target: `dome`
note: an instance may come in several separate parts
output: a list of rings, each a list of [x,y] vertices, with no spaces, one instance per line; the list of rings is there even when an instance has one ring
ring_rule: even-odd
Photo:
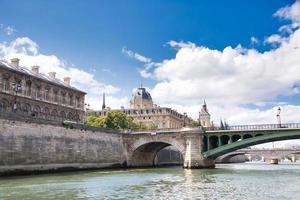
[[[130,107],[135,109],[139,109],[152,108],[153,106],[152,98],[149,92],[148,93],[144,87],[140,87],[133,93],[133,97],[131,102],[130,103]]]
[[[141,87],[139,88],[134,92],[133,96],[133,100],[141,100],[152,101],[152,98],[149,92],[147,92],[145,88]]]

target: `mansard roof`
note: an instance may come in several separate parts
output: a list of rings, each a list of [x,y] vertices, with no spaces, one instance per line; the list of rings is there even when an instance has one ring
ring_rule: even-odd
[[[4,60],[0,60],[0,68],[8,69],[8,70],[16,72],[33,77],[50,83],[55,85],[69,89],[74,90],[78,92],[86,94],[86,92],[80,90],[74,87],[67,84],[63,81],[59,79],[55,78],[51,78],[47,75],[43,73],[35,73],[33,72],[29,69],[28,68],[19,66],[17,67],[11,64]]]

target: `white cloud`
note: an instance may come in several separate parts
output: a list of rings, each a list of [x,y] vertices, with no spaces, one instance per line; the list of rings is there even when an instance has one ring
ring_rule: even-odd
[[[12,28],[14,27],[8,26],[4,28],[4,32],[9,36],[15,33],[16,31],[16,29]]]
[[[39,47],[37,43],[27,37],[21,37],[23,38],[18,38],[13,41],[9,43],[0,43],[0,58],[3,59],[9,60],[12,58],[16,57],[20,58],[20,65],[28,67],[35,65],[40,66],[40,71],[46,74],[51,71],[57,72],[57,78],[61,79],[66,76],[71,77],[71,84],[80,89],[87,92],[86,101],[90,104],[92,109],[100,109],[102,104],[102,94],[104,91],[107,95],[107,103],[112,107],[119,107],[119,105],[123,105],[127,100],[126,98],[121,98],[121,99],[111,96],[117,93],[120,89],[114,86],[107,84],[101,82],[96,79],[94,74],[89,73],[71,64],[66,62],[54,55],[46,55],[39,52]]]
[[[257,44],[259,44],[259,42],[258,38],[257,38],[253,36],[250,38],[250,40],[252,45]]]
[[[167,44],[176,49],[181,48],[195,48],[196,46],[194,43],[190,42],[185,42],[181,41],[179,42],[172,40],[168,42],[167,43]]]
[[[274,15],[275,16],[281,18],[281,19],[290,20],[291,22],[290,24],[284,25],[279,28],[279,31],[282,32],[292,33],[295,29],[300,27],[300,1],[298,0],[296,0],[292,5],[284,7],[278,10]]]
[[[219,123],[220,118],[225,119],[231,124],[277,123],[276,118],[276,110],[279,105],[282,107],[282,114],[283,122],[300,122],[300,106],[294,105],[289,105],[285,102],[278,102],[276,97],[283,96],[291,96],[299,94],[300,72],[300,29],[296,28],[287,36],[282,36],[278,34],[273,34],[264,41],[277,46],[272,49],[264,52],[260,52],[255,49],[247,49],[239,45],[235,47],[228,46],[222,50],[212,49],[202,46],[198,46],[190,42],[178,42],[171,40],[168,44],[177,50],[175,57],[161,61],[154,67],[145,67],[141,71],[143,77],[150,77],[156,79],[157,83],[152,89],[152,96],[155,102],[162,106],[167,106],[175,108],[180,112],[186,112],[196,119],[200,110],[203,99],[207,101],[213,120]],[[291,15],[285,11],[277,12],[276,16],[292,19],[291,23],[295,23],[297,14],[295,10]],[[249,40],[253,43],[259,42],[257,38],[253,37]],[[266,110],[261,107],[270,108]]]
[[[270,36],[265,39],[265,43],[274,44],[280,44],[286,39],[277,34],[274,34]]]
[[[151,59],[144,56],[136,52],[134,52],[130,50],[129,50],[125,47],[122,48],[122,53],[123,53],[128,56],[137,60],[138,61],[145,63],[147,63],[151,62]]]

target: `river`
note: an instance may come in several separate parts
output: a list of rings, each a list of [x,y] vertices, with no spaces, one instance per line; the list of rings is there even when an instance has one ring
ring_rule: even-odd
[[[17,200],[35,200],[50,199],[61,200],[84,199],[152,199],[198,199],[217,200],[221,199],[228,200],[240,199],[244,200],[248,199],[267,200],[273,199],[288,200],[300,200],[300,164],[288,164],[272,165],[260,163],[245,163],[241,164],[218,164],[216,169],[193,170],[183,169],[179,167],[118,170],[105,170],[65,173],[55,174],[4,178],[0,176],[0,199]]]

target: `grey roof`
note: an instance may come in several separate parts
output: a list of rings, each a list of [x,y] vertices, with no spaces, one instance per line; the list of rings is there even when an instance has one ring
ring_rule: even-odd
[[[149,92],[147,92],[145,88],[141,87],[137,89],[133,94],[133,99],[136,100],[143,100],[152,101],[152,98]]]
[[[59,86],[60,86],[81,92],[86,94],[86,92],[80,90],[67,84],[63,81],[59,79],[55,78],[56,79],[51,78],[47,75],[43,73],[34,73],[30,70],[28,68],[19,66],[20,67],[16,67],[4,60],[0,60],[0,67],[9,69],[10,70],[14,71],[27,75],[34,77],[38,79],[42,79],[43,80]]]

